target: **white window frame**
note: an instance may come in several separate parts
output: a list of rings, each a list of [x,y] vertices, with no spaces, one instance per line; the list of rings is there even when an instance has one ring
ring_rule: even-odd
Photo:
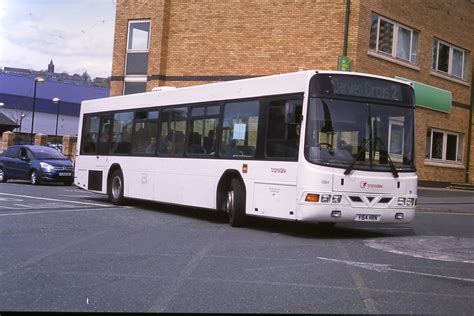
[[[147,82],[147,75],[127,75],[126,72],[127,71],[128,55],[130,53],[149,53],[150,44],[151,40],[151,27],[152,27],[150,19],[143,19],[139,20],[129,20],[127,27],[126,50],[125,57],[124,76],[125,74],[122,92],[123,96],[125,94],[125,90],[126,82]],[[147,46],[146,50],[140,49],[129,49],[130,31],[131,25],[137,23],[149,23],[148,39]]]
[[[151,20],[149,19],[145,19],[141,20],[129,20],[128,23],[127,35],[126,48],[127,53],[142,53],[147,52],[149,51],[151,36]],[[148,23],[149,25],[147,48],[145,49],[130,49],[129,47],[130,31],[130,27],[132,24],[136,24],[139,23]]]
[[[377,22],[376,41],[375,52],[387,56],[387,55],[395,59],[404,61],[411,64],[416,65],[418,64],[418,48],[415,55],[412,51],[413,47],[413,33],[415,32],[419,33],[418,31],[412,28],[406,26],[397,22],[384,17],[376,13],[373,12],[371,13],[377,16]],[[380,50],[379,49],[380,22],[382,21],[389,23],[393,25],[392,48],[391,54]],[[397,56],[398,32],[400,28],[410,31],[409,56],[409,58],[407,59]],[[416,56],[416,62],[413,62],[413,56]],[[419,45],[416,46],[419,47]]]
[[[467,52],[466,50],[446,42],[437,38],[434,38],[433,45],[437,44],[436,45],[436,60],[431,65],[436,64],[435,69],[431,69],[434,71],[451,76],[455,78],[460,79],[465,81],[467,76],[466,71],[467,73],[467,67],[465,68],[467,60],[466,56]],[[444,45],[449,47],[448,68],[448,72],[443,71],[438,69],[439,55],[439,51],[440,43]],[[454,49],[459,51],[463,53],[461,71],[461,77],[460,77],[452,73]],[[434,59],[434,55],[433,53],[432,59]]]
[[[462,142],[463,138],[461,133],[452,132],[444,130],[433,128],[427,128],[430,132],[429,156],[427,159],[425,156],[425,160],[434,161],[440,161],[454,163],[463,163],[463,157],[459,157],[459,154],[463,155],[464,151],[460,153],[459,148],[463,145],[459,143]],[[441,159],[432,157],[433,134],[435,132],[443,134],[442,157]],[[448,135],[456,136],[456,147],[455,151],[456,155],[455,160],[450,160],[446,159],[447,149],[447,139]]]

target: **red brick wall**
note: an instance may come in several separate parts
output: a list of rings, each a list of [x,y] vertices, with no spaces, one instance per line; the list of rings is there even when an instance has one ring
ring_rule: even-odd
[[[205,81],[166,81],[155,79],[159,76],[245,76],[275,74],[296,71],[301,68],[336,70],[338,56],[342,54],[344,28],[345,0],[297,0],[289,1],[255,0],[117,0],[113,65],[113,75],[118,79],[111,82],[111,95],[122,95],[128,19],[151,19],[151,41],[149,57],[148,77],[154,76],[155,80],[148,80],[147,91],[158,85],[184,86],[205,83]],[[470,104],[470,85],[474,44],[474,5],[466,0],[441,1],[437,0],[351,0],[351,9],[348,55],[352,59],[353,71],[366,72],[391,77],[400,76],[452,91],[454,101],[464,104]],[[419,45],[418,64],[415,69],[368,55],[371,12],[375,12],[419,31]],[[439,128],[464,134],[465,158],[467,151],[468,120],[469,110],[454,106],[452,112],[448,114],[417,108],[417,165],[421,180],[454,181],[463,181],[465,169],[435,167],[425,165],[424,154],[427,127]],[[433,36],[469,51],[468,82],[454,81],[434,75],[431,71]],[[474,158],[474,144],[470,156]]]

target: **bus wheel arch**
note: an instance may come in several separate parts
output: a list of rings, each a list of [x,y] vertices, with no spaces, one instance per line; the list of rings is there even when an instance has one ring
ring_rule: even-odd
[[[123,173],[121,167],[117,164],[113,164],[110,169],[107,178],[107,193],[111,202],[116,205],[121,205],[125,204],[124,191],[124,180]]]
[[[216,205],[218,210],[229,212],[229,222],[231,226],[236,227],[243,226],[245,221],[246,199],[246,189],[245,184],[240,174],[237,170],[227,170],[222,176],[218,184],[216,199]]]

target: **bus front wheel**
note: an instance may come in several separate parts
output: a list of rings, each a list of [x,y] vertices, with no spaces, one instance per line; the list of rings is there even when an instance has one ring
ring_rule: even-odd
[[[232,179],[229,191],[227,192],[226,203],[226,209],[229,215],[229,224],[233,227],[239,227],[244,225],[246,217],[245,215],[246,199],[245,189],[242,183],[237,179]]]
[[[124,186],[123,175],[121,170],[117,169],[113,173],[110,179],[108,187],[108,192],[109,198],[112,203],[116,205],[122,205],[125,203],[124,192]]]

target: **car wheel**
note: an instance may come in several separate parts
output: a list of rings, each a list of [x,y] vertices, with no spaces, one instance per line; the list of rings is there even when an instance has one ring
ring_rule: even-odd
[[[124,184],[122,171],[118,169],[114,171],[109,181],[108,186],[108,193],[109,199],[113,204],[118,205],[122,205],[125,203],[125,199],[123,194],[124,190]]]
[[[226,203],[226,209],[229,214],[229,224],[233,227],[242,227],[245,223],[246,217],[245,213],[246,201],[246,195],[245,188],[240,180],[236,179],[232,179],[229,191],[227,192]]]
[[[36,185],[40,184],[40,180],[39,180],[37,171],[36,170],[32,170],[34,171],[31,171],[30,176],[30,181],[32,185]]]
[[[7,182],[7,177],[5,175],[3,168],[0,167],[0,182],[4,182],[3,183]]]

